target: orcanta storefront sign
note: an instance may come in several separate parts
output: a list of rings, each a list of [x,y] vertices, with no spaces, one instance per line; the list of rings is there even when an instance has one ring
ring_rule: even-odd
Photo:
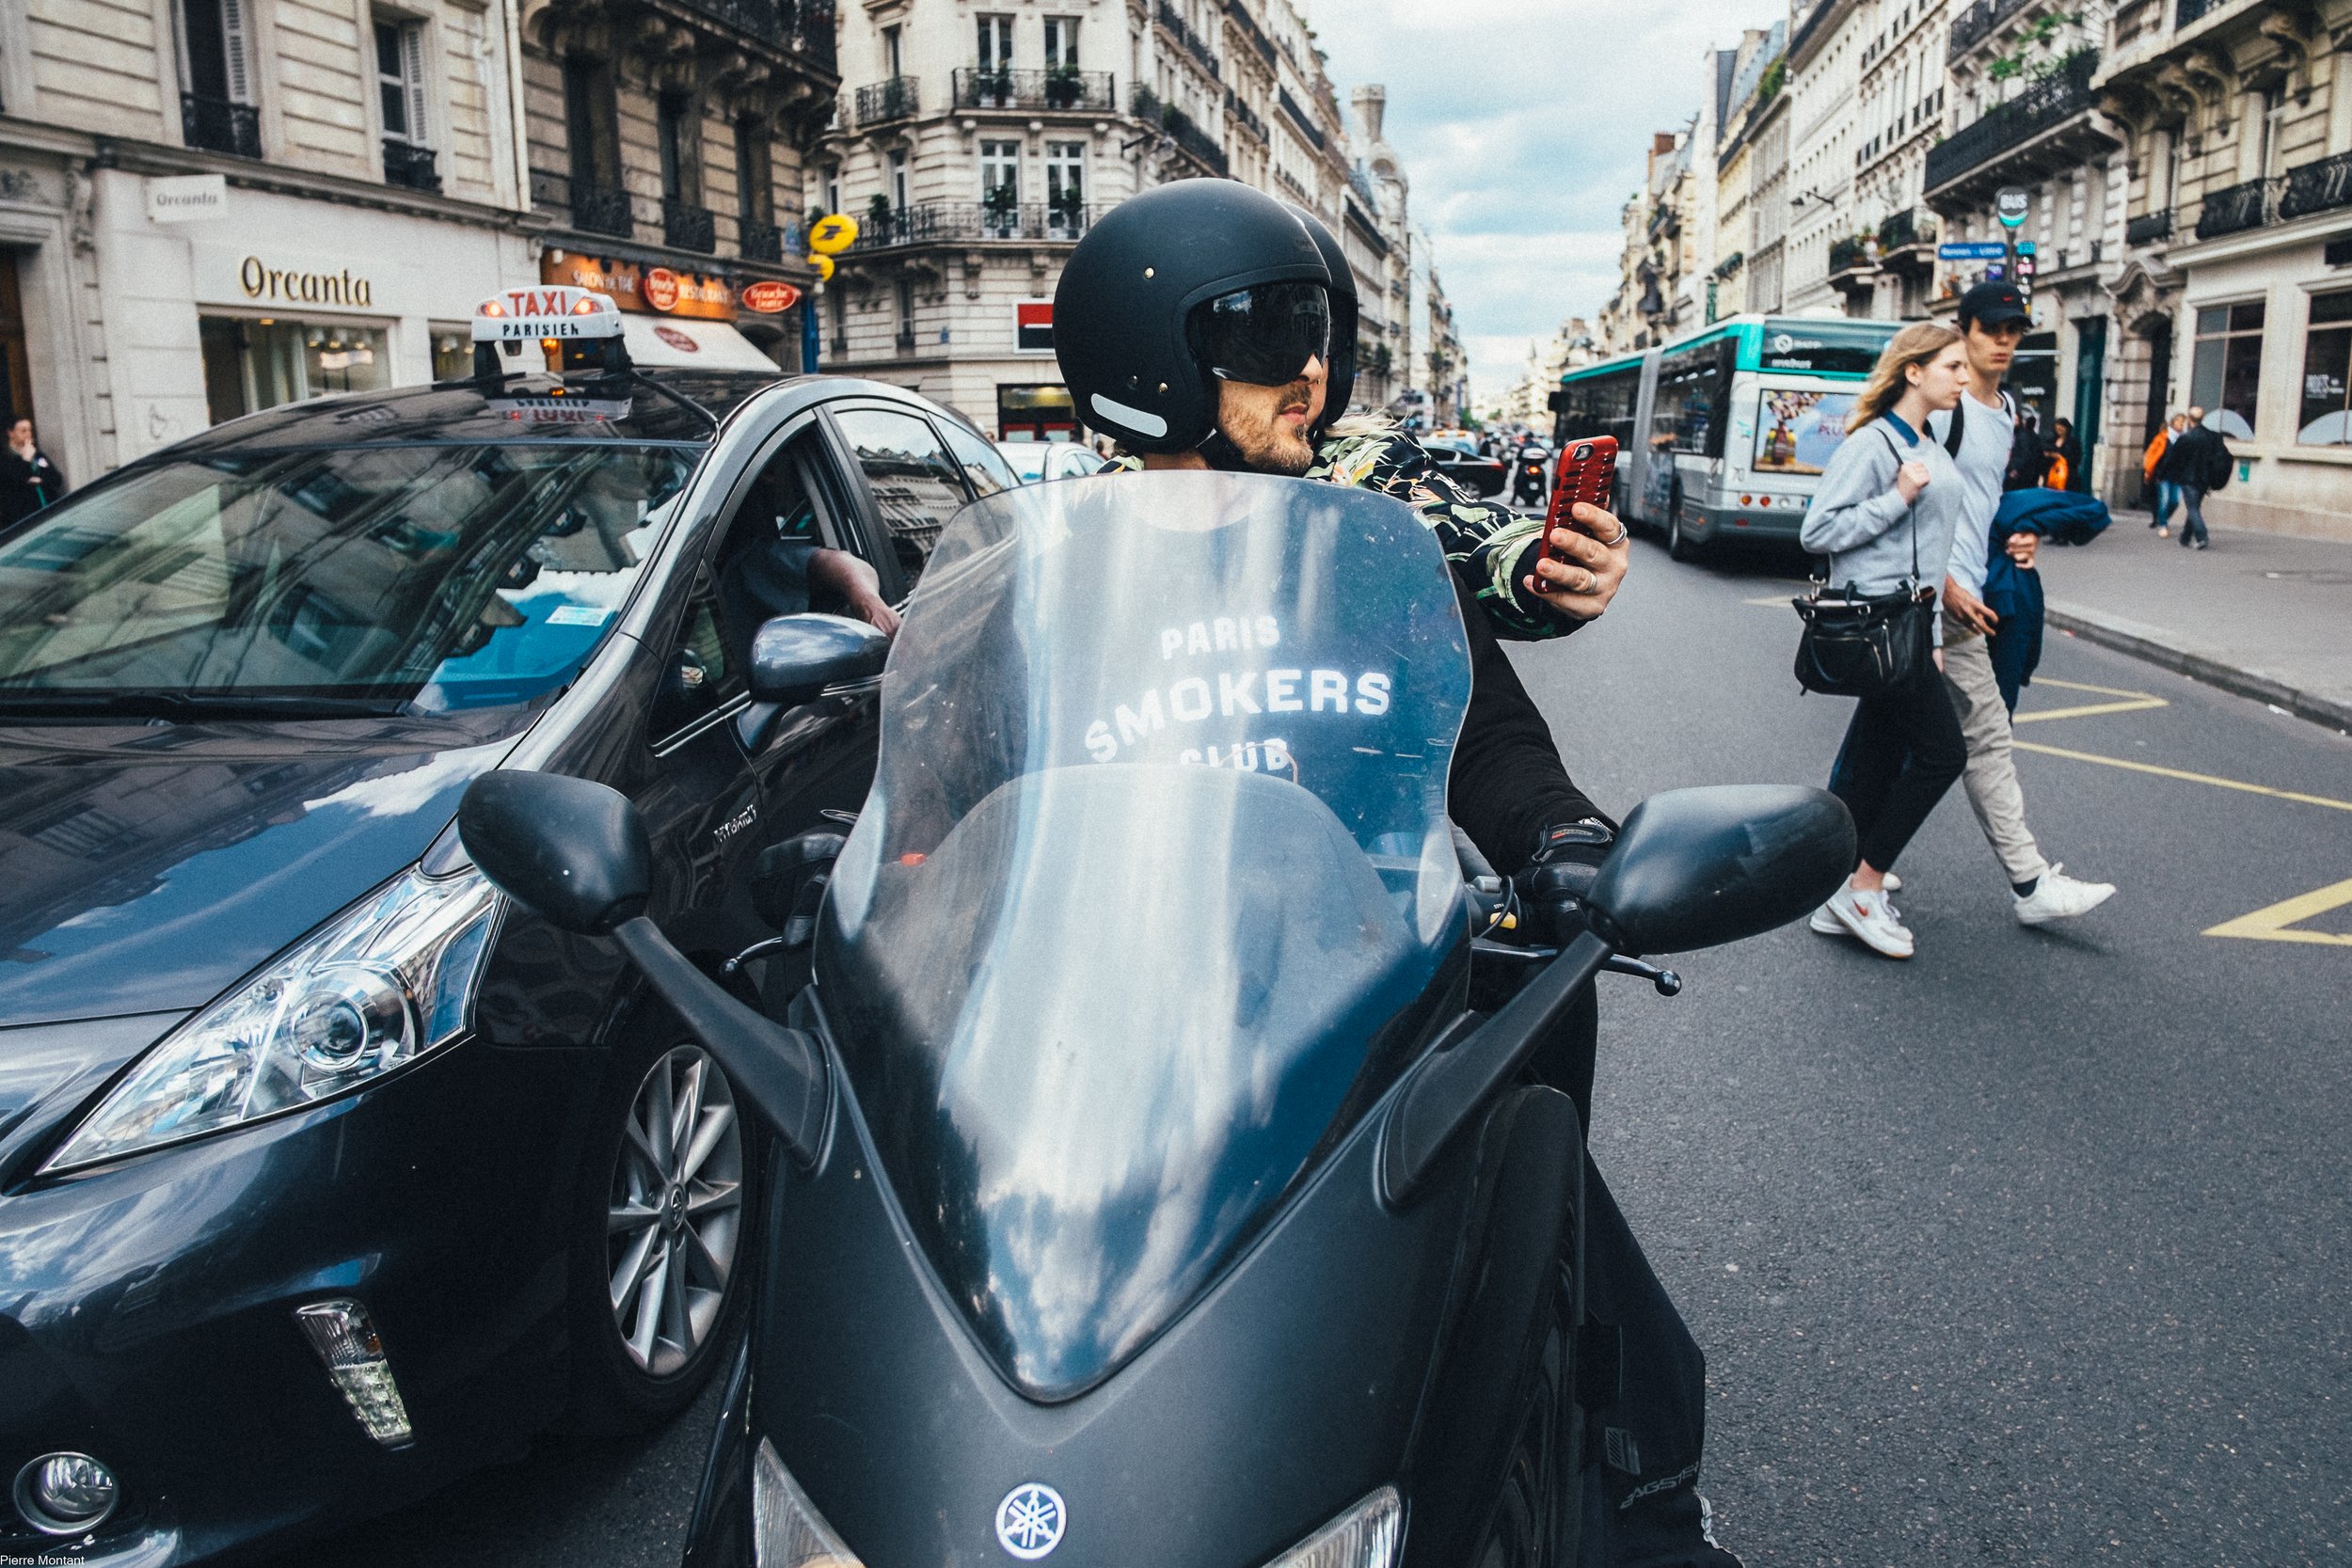
[[[262,257],[249,255],[241,261],[237,276],[240,289],[248,299],[272,303],[324,305],[366,309],[373,305],[372,282],[366,276],[355,276],[348,267],[335,272],[289,270],[268,265]]]
[[[550,249],[542,253],[542,282],[585,288],[611,296],[624,312],[730,322],[738,318],[738,302],[734,290],[723,277],[617,261],[608,262],[591,256]]]

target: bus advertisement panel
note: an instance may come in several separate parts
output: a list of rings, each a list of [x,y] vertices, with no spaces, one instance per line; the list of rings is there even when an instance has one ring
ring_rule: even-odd
[[[1759,404],[1751,470],[1757,475],[1795,475],[1817,477],[1824,471],[1830,455],[1845,438],[1845,426],[1858,394],[1854,392],[1765,386],[1758,393]]]

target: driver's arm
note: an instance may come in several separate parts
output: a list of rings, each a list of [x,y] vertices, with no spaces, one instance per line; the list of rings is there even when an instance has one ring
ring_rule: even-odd
[[[888,635],[895,635],[899,623],[898,613],[882,597],[880,579],[875,568],[862,558],[849,552],[820,546],[814,549],[807,571],[812,586],[828,589],[840,596],[856,615]]]

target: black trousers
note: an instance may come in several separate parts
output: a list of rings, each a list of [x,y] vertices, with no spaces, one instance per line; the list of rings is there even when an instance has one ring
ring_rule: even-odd
[[[1966,761],[1965,743],[1940,670],[1931,660],[1922,663],[1909,683],[1882,696],[1859,700],[1830,780],[1830,788],[1848,807],[1856,827],[1860,860],[1880,871],[1888,870],[1949,787],[1963,775]]]

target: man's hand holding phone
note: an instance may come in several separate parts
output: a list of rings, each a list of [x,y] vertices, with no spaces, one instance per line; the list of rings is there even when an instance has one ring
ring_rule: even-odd
[[[1597,506],[1579,502],[1571,510],[1570,526],[1552,528],[1546,540],[1547,547],[1523,583],[1560,613],[1579,622],[1596,620],[1606,609],[1624,580],[1629,562],[1629,538],[1613,515]],[[1616,539],[1614,546],[1602,544],[1602,539]]]

